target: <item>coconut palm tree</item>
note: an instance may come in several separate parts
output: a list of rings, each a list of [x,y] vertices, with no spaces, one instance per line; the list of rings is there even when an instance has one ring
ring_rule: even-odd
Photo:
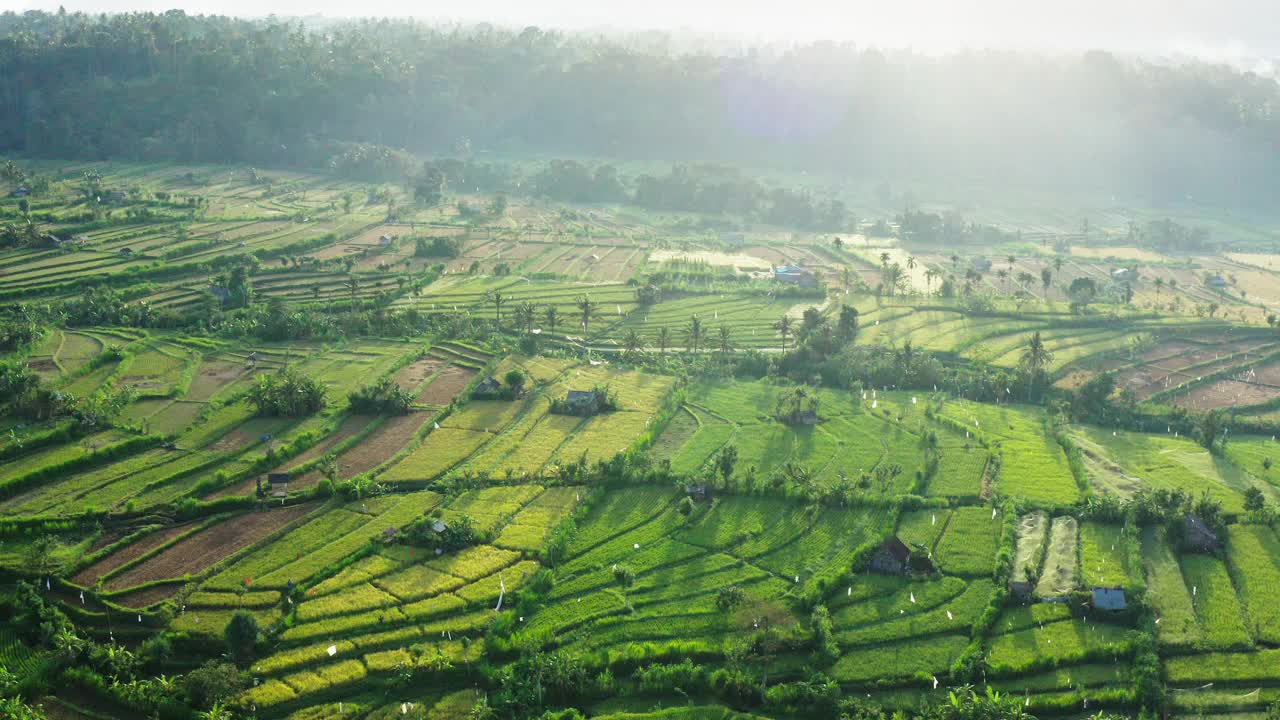
[[[624,335],[622,343],[624,350],[624,354],[628,357],[632,357],[644,347],[642,339],[634,329],[628,329]]]
[[[359,279],[354,275],[348,275],[343,281],[343,285],[348,291],[350,295],[352,304],[354,305],[356,301],[356,293],[359,287]]]
[[[1020,364],[1028,372],[1028,402],[1032,399],[1036,384],[1044,369],[1053,359],[1053,354],[1047,350],[1042,340],[1040,331],[1036,331],[1021,355]]]
[[[791,334],[793,326],[793,320],[789,315],[783,315],[778,322],[774,324],[774,328],[780,333],[782,340],[782,348],[785,349],[787,344],[787,337]]]
[[[658,344],[661,352],[664,356],[670,343],[670,331],[668,327],[664,326],[659,329],[657,337]]]
[[[514,313],[517,326],[523,327],[526,333],[530,332],[536,317],[536,306],[531,302],[525,301],[516,306]]]
[[[596,314],[598,306],[585,295],[577,297],[575,303],[581,314],[581,323],[584,333],[587,332],[591,318]]]
[[[686,329],[686,333],[690,348],[695,354],[699,349],[704,336],[704,331],[701,319],[696,315],[694,315]]]
[[[495,322],[500,324],[501,314],[501,307],[510,299],[499,292],[486,291],[485,296],[485,304],[492,304],[495,308]]]
[[[544,313],[544,324],[546,325],[549,332],[554,332],[559,322],[559,316],[557,308],[554,306],[549,306]]]
[[[722,354],[727,354],[732,351],[731,334],[730,328],[726,324],[721,324],[718,331],[719,339],[719,349]]]

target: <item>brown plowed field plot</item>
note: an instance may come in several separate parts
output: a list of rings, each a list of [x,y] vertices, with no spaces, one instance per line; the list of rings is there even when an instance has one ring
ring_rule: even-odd
[[[1231,379],[1222,379],[1195,387],[1185,393],[1179,392],[1170,402],[1175,405],[1192,410],[1208,410],[1220,408],[1252,406],[1270,401],[1280,395],[1280,389]]]
[[[112,601],[125,607],[141,609],[174,596],[180,591],[183,585],[181,582],[172,584],[153,586],[140,590],[113,597]]]
[[[212,360],[201,363],[183,399],[195,401],[207,401],[220,390],[239,380],[247,380],[256,372],[240,363],[229,362],[224,360]]]
[[[340,479],[346,479],[372,469],[388,459],[408,443],[416,432],[430,417],[430,413],[412,412],[406,415],[390,417],[363,440],[337,457],[335,461]],[[290,482],[290,490],[305,489],[318,483],[322,477],[318,470],[313,470]]]
[[[289,420],[282,418],[254,418],[243,423],[226,433],[206,449],[215,452],[232,452],[244,449],[255,443],[260,442],[263,434],[274,434],[283,427],[289,424]]]
[[[462,391],[476,374],[476,371],[455,365],[450,365],[431,381],[415,399],[415,403],[424,405],[441,406],[446,405]]]
[[[323,455],[342,442],[358,432],[375,419],[371,416],[353,415],[344,420],[334,432],[327,436],[323,440],[289,461],[275,468],[270,472],[284,472]],[[206,496],[205,499],[216,499],[245,496],[255,492],[260,475],[255,476],[215,491]],[[310,487],[314,482],[303,486],[300,479],[295,487]]]
[[[748,246],[741,250],[742,253],[763,259],[773,265],[782,265],[790,262],[790,257],[784,252],[775,248],[760,246]]]
[[[193,527],[191,522],[153,532],[82,569],[71,577],[72,582],[85,587],[94,585],[99,578],[117,568],[165,544]]]
[[[1254,368],[1255,373],[1252,379],[1256,382],[1280,387],[1280,361],[1277,361],[1258,366]]]
[[[199,573],[229,555],[254,543],[315,508],[313,504],[303,504],[274,510],[246,513],[216,524],[180,541],[142,563],[111,579],[103,586],[108,590],[119,590],[156,580],[182,577]]]
[[[408,393],[418,388],[424,380],[434,374],[445,364],[438,358],[427,356],[413,362],[396,372],[394,379],[399,386]]]

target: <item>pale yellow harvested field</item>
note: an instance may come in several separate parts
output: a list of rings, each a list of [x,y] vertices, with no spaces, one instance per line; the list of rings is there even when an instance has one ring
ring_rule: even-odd
[[[1130,247],[1093,247],[1073,246],[1070,250],[1072,256],[1093,259],[1115,258],[1139,262],[1166,262],[1169,258],[1156,252],[1140,248]]]
[[[768,260],[752,255],[740,253],[728,253],[705,250],[694,251],[662,250],[656,250],[650,256],[650,261],[654,263],[660,263],[670,260],[684,260],[696,262],[705,262],[713,266],[721,267],[730,266],[744,270],[768,270],[772,267]]]
[[[1272,271],[1280,272],[1280,254],[1270,253],[1244,253],[1232,252],[1225,254],[1228,258],[1235,262],[1261,268]]]

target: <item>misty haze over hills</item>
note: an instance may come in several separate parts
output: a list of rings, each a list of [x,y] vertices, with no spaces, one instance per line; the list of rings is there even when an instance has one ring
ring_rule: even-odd
[[[1097,49],[1155,57],[1197,57],[1231,64],[1244,70],[1268,71],[1280,55],[1280,8],[1265,0],[1166,2],[1159,0],[1081,0],[1077,2],[1020,2],[1016,0],[907,0],[896,2],[804,0],[783,4],[757,0],[731,3],[660,0],[643,3],[590,3],[579,0],[545,0],[535,3],[506,0],[420,4],[389,0],[349,3],[332,0],[275,0],[267,4],[245,0],[90,0],[23,2],[10,0],[0,7],[17,11],[31,9],[99,12],[162,11],[177,7],[191,13],[210,13],[240,16],[414,17],[431,22],[489,23],[516,28],[527,26],[609,32],[654,31],[715,38],[728,45],[821,40],[847,41],[882,48],[907,48],[926,53],[982,48],[1046,51],[1077,51]]]
[[[1158,204],[1191,200],[1268,213],[1280,170],[1280,88],[1273,77],[1199,60],[1153,61],[1104,51],[975,50],[933,54],[824,41],[773,45],[762,51],[709,49],[644,33],[613,37],[543,28],[497,29],[493,25],[443,26],[404,20],[241,20],[170,12],[162,15],[7,14],[0,17],[0,150],[41,156],[248,162],[314,168],[398,153],[447,154],[465,137],[477,151],[764,167],[861,179],[967,183],[1133,196]],[[1152,33],[1174,38],[1165,27],[1204,19],[1203,36],[1256,33],[1242,22],[1276,13],[1258,4],[1240,3],[1240,17],[1198,12],[1152,15]],[[726,32],[747,31],[750,5],[726,22]],[[519,12],[482,4],[468,10],[519,20]],[[1117,10],[1107,32],[1118,32],[1137,16]],[[1081,37],[1078,20],[1064,26],[1061,38]],[[653,18],[660,23],[674,7],[657,3]],[[1012,12],[1005,26],[1018,27],[1032,18]],[[919,33],[962,34],[928,23]],[[800,20],[779,25],[779,36],[800,28]],[[852,10],[830,11],[853,27]],[[637,17],[629,10],[614,17],[617,25]],[[404,177],[393,162],[385,179]],[[1010,34],[1026,45],[1037,37]],[[689,17],[712,21],[701,9]]]

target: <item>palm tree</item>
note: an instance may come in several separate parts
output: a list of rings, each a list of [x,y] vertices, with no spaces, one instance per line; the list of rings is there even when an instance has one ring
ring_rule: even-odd
[[[1056,273],[1060,275],[1062,266],[1064,262],[1062,256],[1059,255],[1054,257],[1053,263],[1054,269]]]
[[[959,266],[960,257],[956,254],[954,254],[949,257],[953,267],[953,271],[958,270],[958,264]]]
[[[693,315],[686,330],[686,334],[689,342],[690,349],[694,352],[698,352],[704,333],[701,319],[697,315]]]
[[[557,308],[554,306],[548,306],[544,314],[544,322],[548,329],[548,331],[553,333],[559,322],[559,317]]]
[[[1043,288],[1047,296],[1047,292],[1052,282],[1052,271],[1047,268],[1042,268],[1040,276]]]
[[[1154,282],[1156,293],[1156,302],[1158,307],[1160,300],[1160,293],[1163,286],[1164,282],[1163,278],[1157,277]]]
[[[1018,283],[1024,287],[1028,286],[1034,282],[1034,277],[1029,272],[1023,271],[1018,273],[1017,278]]]
[[[359,279],[354,275],[348,275],[343,281],[343,285],[350,293],[352,304],[354,305],[356,301],[356,295],[359,285]]]
[[[1006,293],[1008,293],[1009,289],[1009,285],[1008,281],[1009,275],[1009,271],[1004,269],[999,269],[996,273],[999,278],[1005,281]]]
[[[670,332],[668,327],[664,326],[659,329],[657,338],[661,353],[665,355],[667,349],[670,343]]]
[[[926,285],[927,293],[932,293],[932,284],[940,274],[940,272],[933,268],[927,268],[924,274],[926,281]]]
[[[903,276],[903,271],[900,265],[896,262],[882,268],[883,284],[886,292],[890,297],[894,296]]]
[[[503,295],[499,292],[486,291],[484,300],[486,304],[493,304],[495,308],[495,323],[500,322],[501,310],[502,305],[507,302],[509,298]]]
[[[1010,273],[1012,274],[1013,268],[1016,261],[1016,257],[1011,254],[1006,257],[1007,262],[1009,266]]]
[[[1052,361],[1054,355],[1047,350],[1042,340],[1040,331],[1035,331],[1027,347],[1021,355],[1020,364],[1028,371],[1028,401],[1031,400],[1036,383],[1046,365]]]
[[[916,264],[916,260],[913,255],[909,255],[907,259],[907,264],[908,270],[914,270]]]
[[[719,349],[722,354],[727,354],[732,351],[731,334],[730,328],[724,324],[719,325]]]
[[[536,307],[532,302],[525,301],[516,306],[515,312],[516,324],[524,328],[526,333],[530,332],[536,317]]]
[[[597,310],[597,306],[587,295],[582,295],[577,298],[575,303],[581,314],[581,324],[585,334],[589,326],[590,320]]]
[[[624,336],[623,340],[624,354],[629,357],[634,356],[639,350],[643,349],[643,341],[634,329],[628,329]]]
[[[891,257],[888,252],[882,252],[880,255],[880,260],[883,267],[887,267],[889,261]]]
[[[785,315],[773,326],[780,334],[782,338],[782,348],[785,349],[788,335],[791,334],[793,324],[792,317]]]

